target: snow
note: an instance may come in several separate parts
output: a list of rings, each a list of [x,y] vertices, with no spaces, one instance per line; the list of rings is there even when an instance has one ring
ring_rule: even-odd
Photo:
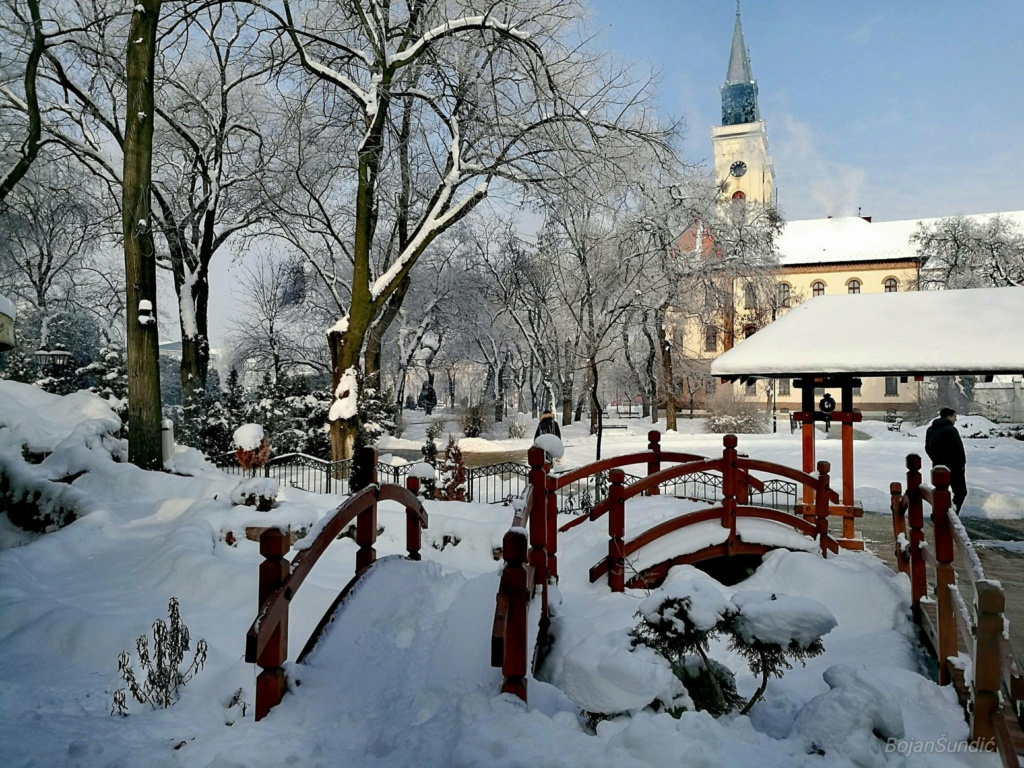
[[[435,468],[430,464],[426,462],[417,462],[410,467],[408,473],[411,476],[419,478],[421,480],[435,480]]]
[[[264,439],[264,430],[262,426],[258,424],[248,423],[242,425],[235,430],[233,434],[233,444],[238,448],[247,451],[253,451],[258,449]]]
[[[795,646],[805,649],[812,643],[828,633],[837,626],[836,619],[827,608],[817,601],[809,598],[754,590],[733,594],[732,601],[740,613],[735,621],[739,634],[748,644],[757,641],[779,645],[785,648]]]
[[[342,500],[281,487],[276,508],[264,514],[228,501],[238,482],[188,453],[175,454],[190,476],[145,471],[114,460],[102,441],[64,426],[52,457],[21,469],[45,478],[83,473],[67,485],[88,503],[78,520],[58,530],[0,550],[0,728],[5,764],[89,768],[114,765],[263,766],[279,765],[460,766],[590,766],[731,765],[836,768],[854,765],[997,766],[996,755],[886,753],[888,738],[909,745],[947,740],[961,746],[968,729],[952,691],[924,677],[909,612],[909,582],[868,553],[844,552],[824,560],[815,552],[771,552],[752,576],[730,588],[687,565],[672,569],[660,593],[700,594],[698,607],[744,604],[749,591],[817,601],[836,619],[822,655],[772,681],[748,717],[684,711],[678,719],[640,702],[670,699],[678,689],[660,662],[643,650],[629,651],[629,635],[645,592],[611,593],[603,579],[591,585],[586,570],[607,553],[607,526],[597,520],[559,536],[559,585],[550,591],[553,641],[544,669],[529,679],[529,706],[500,692],[501,671],[490,667],[489,642],[500,563],[494,558],[512,513],[501,505],[428,501],[422,563],[391,557],[405,552],[405,511],[394,501],[379,504],[378,562],[347,598],[321,642],[303,665],[288,662],[289,693],[264,721],[252,721],[256,668],[241,661],[244,638],[257,606],[259,545],[242,534],[248,525],[312,532]],[[162,616],[175,595],[192,638],[209,643],[209,660],[173,707],[156,712],[133,706],[127,718],[110,717],[111,693],[120,686],[115,658]],[[331,544],[290,604],[289,659],[293,658],[354,571],[357,546],[342,537]],[[997,487],[1016,498],[1024,497],[1024,444],[1008,438],[968,439],[970,503]],[[887,482],[901,476],[903,454],[920,446],[919,438],[883,436],[859,443],[858,496],[887,502]],[[48,397],[23,410],[18,434],[42,432],[36,422],[58,410],[87,433],[92,399],[54,401]],[[744,453],[793,465],[799,462],[800,435],[741,436]],[[637,531],[697,504],[654,497],[629,502],[626,525]],[[663,439],[664,449],[712,455],[721,448],[721,436],[697,434],[689,421]],[[716,642],[709,654],[735,672],[740,693],[749,698],[760,682],[725,642]],[[584,426],[563,431],[567,467],[593,459],[594,442]],[[630,453],[646,445],[646,436],[604,435],[606,455]],[[626,712],[587,730],[579,713],[584,703]],[[824,459],[839,451],[837,440],[818,445]],[[0,381],[0,398],[12,398],[20,387]],[[240,688],[249,712],[228,704]],[[13,427],[0,430],[0,441],[10,450]]]
[[[1024,287],[939,291],[821,296],[805,301],[713,361],[711,365],[712,376],[792,376],[815,373],[846,373],[863,375],[963,373],[1024,373],[1021,340],[1024,336]],[[824,333],[841,330],[841,336],[829,340]],[[891,333],[895,327],[901,328],[897,337]]]
[[[536,437],[533,444],[534,446],[543,449],[553,460],[561,459],[564,455],[564,446],[562,440],[557,436],[553,434],[541,434]]]
[[[0,295],[0,314],[4,314],[12,320],[16,320],[17,315],[16,308],[13,302],[9,300],[6,296]]]
[[[99,428],[115,432],[120,426],[120,420],[107,402],[97,395],[84,391],[80,391],[64,397],[53,395],[33,386],[5,380],[0,388],[0,434],[34,453],[50,453],[83,423],[97,420]]]
[[[256,477],[246,479],[233,488],[230,494],[230,498],[233,504],[243,505],[250,496],[262,497],[270,499],[276,498],[279,493],[280,484],[276,478]]]
[[[631,650],[628,632],[621,630],[605,635],[591,635],[569,650],[563,662],[564,673],[563,686],[566,694],[584,711],[597,713],[614,714],[640,710],[658,701],[670,706],[676,699],[685,694],[685,690],[666,659],[642,644]]]
[[[664,588],[658,590],[640,603],[639,611],[650,623],[659,623],[663,618],[662,609],[666,601],[676,599],[685,601],[687,607],[686,612],[689,619],[696,629],[705,632],[714,628],[724,619],[736,613],[736,606],[726,598],[715,583],[707,579],[696,579],[688,581],[675,582]],[[684,631],[685,627],[680,624],[677,629]]]
[[[330,421],[347,420],[356,416],[358,409],[358,392],[357,375],[354,367],[349,367],[342,375],[335,390],[335,400],[330,407],[329,416]]]
[[[917,246],[909,241],[921,224],[932,227],[943,219],[906,220],[885,222],[869,222],[860,217],[835,217],[823,219],[788,221],[778,241],[780,263],[787,267],[803,265],[865,261],[917,260]],[[997,214],[1004,219],[1024,225],[1024,211],[964,217],[982,223]]]

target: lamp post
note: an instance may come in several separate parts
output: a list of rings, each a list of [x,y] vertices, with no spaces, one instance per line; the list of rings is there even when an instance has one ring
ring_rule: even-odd
[[[72,356],[70,352],[60,344],[56,344],[53,350],[49,350],[44,346],[37,350],[34,354],[37,363],[47,374],[59,371],[65,367],[71,360]]]

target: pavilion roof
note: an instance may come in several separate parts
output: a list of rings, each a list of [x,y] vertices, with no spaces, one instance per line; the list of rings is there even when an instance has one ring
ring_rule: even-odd
[[[975,374],[979,375],[1024,374],[1024,287],[975,289],[825,296],[814,297],[798,305],[712,362],[711,375],[728,379],[783,378],[838,375],[868,376]]]

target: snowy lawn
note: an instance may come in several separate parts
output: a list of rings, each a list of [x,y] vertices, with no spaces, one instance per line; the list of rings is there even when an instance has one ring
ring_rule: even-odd
[[[288,668],[293,688],[282,704],[258,724],[231,702],[237,690],[252,705],[256,668],[243,662],[244,635],[256,612],[258,545],[241,535],[246,525],[284,524],[308,529],[341,499],[282,489],[277,508],[266,513],[231,505],[236,480],[203,465],[194,452],[180,450],[175,466],[190,477],[146,472],[116,462],[86,427],[34,432],[30,405],[12,417],[7,383],[0,383],[0,413],[17,425],[0,431],[1,462],[17,461],[10,448],[30,435],[57,452],[29,470],[52,479],[82,473],[70,486],[88,498],[90,511],[68,527],[50,533],[0,551],[0,727],[5,765],[68,766],[507,766],[697,766],[998,765],[993,755],[888,753],[876,734],[901,738],[904,751],[967,736],[967,727],[952,692],[927,679],[910,624],[908,583],[868,553],[846,553],[823,562],[815,553],[775,551],[745,583],[726,588],[690,566],[673,569],[667,587],[697,578],[727,599],[738,591],[759,591],[815,600],[839,622],[824,638],[824,654],[770,682],[765,698],[746,716],[685,712],[679,719],[643,708],[588,730],[564,688],[566,656],[628,650],[628,632],[646,592],[611,593],[603,580],[589,585],[586,570],[606,552],[605,520],[581,525],[559,537],[560,585],[552,590],[554,643],[543,671],[529,683],[530,705],[499,694],[500,672],[489,666],[489,640],[499,565],[493,557],[512,516],[510,508],[431,501],[421,564],[391,558],[375,567],[306,664]],[[115,659],[165,613],[174,595],[193,637],[209,643],[207,663],[170,709],[152,711],[131,701],[129,717],[111,716],[112,692],[122,686]],[[997,493],[1009,500],[1000,509],[1018,517],[1024,504],[1024,443],[968,439],[968,483],[978,512]],[[332,544],[291,605],[290,658],[294,659],[323,612],[354,572],[355,544],[347,537]],[[903,453],[920,449],[921,438],[875,433],[858,444],[858,496],[882,500],[889,481],[899,478]],[[792,465],[799,458],[799,439],[788,434],[739,438],[741,451]],[[379,557],[404,552],[404,512],[388,503],[380,511]],[[665,448],[715,455],[721,448],[721,436],[683,433],[664,437]],[[670,514],[670,500],[654,499],[627,507],[627,523],[638,530]],[[606,454],[643,449],[648,425],[632,421],[632,429],[606,435]],[[739,692],[748,697],[758,685],[740,657],[718,642],[711,656],[737,672]],[[567,430],[565,467],[592,459],[593,441],[575,426]],[[590,681],[612,697],[624,681],[596,676]],[[838,461],[838,441],[820,441],[821,456]],[[93,418],[91,400],[74,412]]]

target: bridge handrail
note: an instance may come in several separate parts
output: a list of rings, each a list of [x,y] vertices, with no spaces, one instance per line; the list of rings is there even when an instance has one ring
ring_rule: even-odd
[[[933,467],[930,486],[922,482],[920,455],[907,454],[906,493],[899,482],[890,483],[891,503],[898,570],[910,576],[913,617],[928,638],[937,657],[940,685],[953,682],[953,671],[948,659],[958,655],[958,634],[966,641],[973,667],[973,684],[964,705],[970,716],[970,739],[975,744],[996,745],[1004,765],[1020,765],[1009,733],[1007,717],[1015,717],[1016,703],[1024,699],[1024,677],[1007,637],[1004,593],[1000,583],[987,578],[970,538],[952,507],[949,486],[949,470],[943,466]],[[960,594],[953,562],[957,548],[966,560],[977,616],[973,615]],[[922,605],[929,592],[928,565],[933,568],[938,627],[934,626]],[[928,551],[924,530],[923,504],[926,500],[931,507],[934,538],[934,555]],[[1008,706],[1004,706],[1004,690],[1009,699]]]
[[[672,452],[658,452],[647,451],[607,458],[555,475],[550,476],[547,487],[549,491],[559,490],[577,481],[595,474],[630,465],[650,463],[653,458],[658,458],[662,461],[687,462],[703,460],[707,457],[695,454]]]
[[[504,534],[502,544],[502,567],[491,634],[491,666],[502,668],[503,682],[501,692],[511,693],[526,701],[527,697],[528,651],[529,644],[528,627],[529,603],[538,585],[541,591],[543,623],[547,616],[547,590],[548,556],[545,545],[549,527],[547,497],[544,491],[546,466],[543,449],[531,448],[527,455],[530,465],[530,483],[522,499],[522,506],[515,510],[509,530]]]
[[[259,605],[257,615],[246,635],[245,659],[261,667],[262,671],[257,677],[255,718],[258,722],[281,701],[286,689],[283,667],[288,651],[288,608],[297,591],[316,562],[352,521],[356,520],[356,579],[376,561],[377,507],[379,500],[395,500],[406,505],[408,559],[420,560],[421,530],[428,527],[427,512],[416,494],[419,488],[419,478],[408,476],[406,488],[390,485],[379,485],[374,470],[369,485],[351,496],[321,522],[312,542],[289,561],[285,558],[291,548],[290,535],[277,528],[269,528],[260,535],[260,552],[264,559],[259,568]],[[376,466],[376,452],[372,447],[366,449],[366,466]]]

